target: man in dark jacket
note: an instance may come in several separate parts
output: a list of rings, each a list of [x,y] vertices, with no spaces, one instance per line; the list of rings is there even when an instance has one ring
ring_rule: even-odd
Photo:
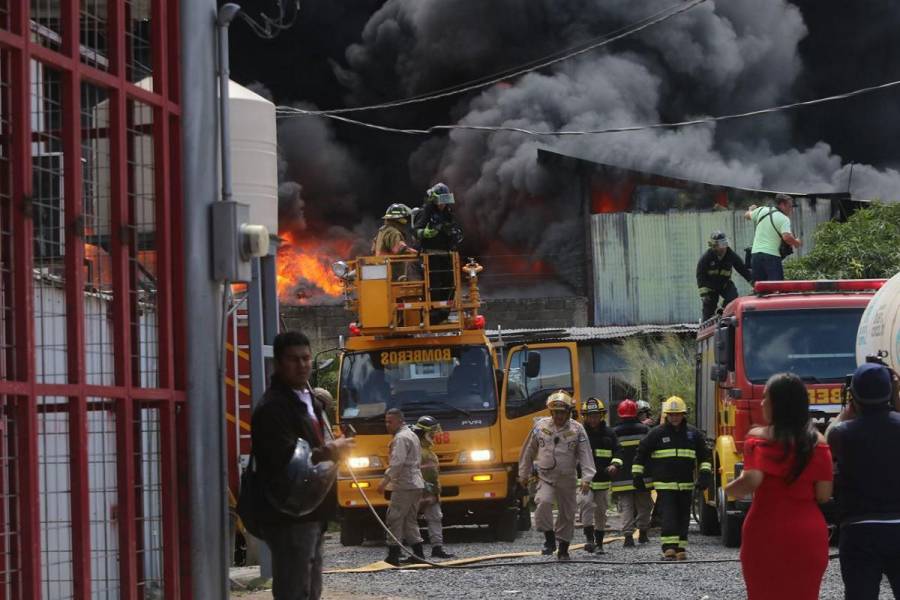
[[[637,490],[645,488],[642,476],[648,463],[652,461],[651,473],[662,518],[661,540],[664,560],[687,560],[687,538],[691,513],[692,492],[694,487],[707,488],[712,484],[711,461],[704,434],[688,424],[686,418],[687,408],[683,399],[673,395],[662,403],[662,412],[666,419],[665,423],[653,429],[641,442],[632,468],[633,484]],[[700,473],[696,483],[694,477],[695,465]]]
[[[619,512],[623,518],[621,526],[624,539],[624,547],[635,547],[633,535],[636,526],[639,530],[639,543],[647,543],[653,505],[651,494],[652,481],[643,480],[644,489],[636,490],[633,484],[632,467],[640,442],[650,433],[650,428],[640,421],[638,403],[630,399],[626,399],[619,403],[617,411],[620,421],[614,429],[622,449],[621,454],[622,464],[612,484],[612,490],[615,495]]]
[[[312,449],[314,462],[338,459],[341,454],[353,446],[353,440],[348,438],[332,439],[325,426],[324,406],[313,394],[308,382],[312,367],[312,355],[309,339],[301,332],[289,331],[276,336],[273,346],[275,372],[263,397],[253,412],[251,429],[252,449],[260,484],[266,486],[282,474],[292,455],[298,438],[306,440]],[[266,500],[260,518],[263,539],[272,553],[273,593],[274,600],[316,600],[321,597],[322,579],[322,550],[323,534],[329,514],[333,509],[327,501],[310,514],[297,518],[282,513]]]
[[[852,396],[849,414],[843,414],[841,422],[829,431],[827,439],[837,463],[836,497],[841,515],[839,543],[841,571],[845,587],[845,598],[855,600],[878,600],[882,574],[887,576],[895,597],[900,597],[900,414],[891,409],[896,399],[896,385],[892,385],[892,373],[886,366],[867,362],[857,369],[852,378],[850,389]]]
[[[708,242],[709,248],[701,257],[698,262],[696,272],[697,284],[702,303],[703,321],[710,319],[715,313],[721,297],[723,307],[739,296],[735,285],[731,278],[733,268],[749,283],[753,283],[750,270],[739,256],[730,248],[726,235],[720,231],[715,231]]]
[[[603,545],[606,525],[606,515],[611,479],[622,465],[621,450],[615,432],[605,422],[607,412],[602,400],[590,396],[583,405],[584,425],[594,458],[595,474],[590,483],[590,489],[585,491],[579,499],[580,509],[580,517],[586,542],[584,548],[586,552],[601,554],[605,553]]]

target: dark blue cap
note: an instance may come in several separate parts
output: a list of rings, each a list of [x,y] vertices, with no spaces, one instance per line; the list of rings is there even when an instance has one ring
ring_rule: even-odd
[[[876,363],[865,363],[856,369],[853,375],[850,388],[855,400],[864,405],[876,405],[884,403],[890,400],[892,392],[892,384],[890,370],[886,367]]]

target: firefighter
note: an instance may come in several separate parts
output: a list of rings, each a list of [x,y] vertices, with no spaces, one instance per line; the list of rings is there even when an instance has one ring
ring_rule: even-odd
[[[624,538],[624,547],[635,547],[633,535],[636,526],[639,530],[639,543],[647,543],[653,503],[649,489],[653,486],[652,481],[644,478],[644,489],[638,491],[633,484],[632,467],[639,444],[650,433],[650,428],[639,420],[638,404],[630,399],[626,399],[618,405],[617,411],[620,421],[614,429],[621,447],[622,464],[612,486],[612,490],[615,495],[619,512],[622,516],[622,531]]]
[[[419,438],[421,445],[421,461],[420,468],[425,484],[423,495],[419,505],[419,509],[426,523],[429,536],[429,542],[432,547],[431,558],[452,558],[456,556],[443,550],[442,517],[440,502],[439,460],[433,449],[434,443],[434,435],[441,431],[440,424],[433,416],[423,415],[412,428]]]
[[[692,488],[705,489],[712,484],[711,463],[705,437],[702,432],[687,424],[686,417],[687,409],[684,400],[677,396],[671,396],[663,402],[662,413],[665,417],[665,422],[650,432],[639,445],[632,469],[633,484],[636,489],[645,489],[643,475],[646,467],[650,462],[662,520],[661,540],[664,560],[686,560],[687,535],[691,513]],[[694,476],[695,464],[700,472],[696,482]]]
[[[709,319],[715,314],[721,296],[723,307],[738,297],[737,289],[731,278],[733,268],[748,282],[752,284],[752,278],[750,270],[743,261],[729,246],[727,236],[721,231],[715,231],[711,236],[708,243],[709,249],[702,255],[697,264],[696,274],[697,284],[702,303],[703,322]]]
[[[535,520],[535,527],[544,533],[545,539],[542,554],[548,556],[558,549],[557,558],[562,561],[570,559],[568,549],[574,532],[577,468],[581,466],[581,493],[587,491],[595,474],[594,462],[585,428],[571,417],[574,406],[573,398],[563,389],[549,395],[546,404],[551,413],[550,417],[539,418],[523,446],[519,461],[519,483],[527,488],[532,471],[536,470],[537,482]],[[557,520],[553,523],[553,506],[556,502],[558,510]]]
[[[410,221],[411,211],[409,207],[403,204],[395,203],[388,207],[383,217],[384,224],[379,229],[373,241],[372,248],[372,253],[377,256],[384,255],[394,255],[406,253],[414,253],[418,252],[406,243],[404,229]]]
[[[582,406],[582,413],[585,419],[584,426],[594,458],[595,474],[590,484],[590,489],[583,493],[580,504],[580,517],[586,542],[584,548],[588,553],[604,554],[603,542],[606,524],[606,515],[611,479],[622,465],[621,450],[616,434],[606,423],[607,410],[601,399],[590,396]]]
[[[639,421],[651,429],[658,424],[657,420],[652,417],[652,409],[650,403],[644,400],[639,400],[636,402],[637,412],[637,417]]]
[[[454,220],[453,209],[455,202],[455,196],[444,183],[438,183],[427,190],[423,207],[416,214],[413,227],[421,249],[427,255],[426,260],[429,274],[430,294],[432,301],[442,302],[451,300],[455,289],[452,257],[447,253],[456,251],[463,239],[462,231],[458,223]],[[441,308],[430,311],[430,320],[434,325],[445,321],[449,315],[449,310]]]

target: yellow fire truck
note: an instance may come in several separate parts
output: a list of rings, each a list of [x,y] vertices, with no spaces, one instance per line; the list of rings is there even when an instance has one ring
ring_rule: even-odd
[[[355,315],[345,346],[341,349],[337,398],[337,426],[353,425],[358,443],[338,475],[337,498],[342,518],[341,543],[358,546],[367,537],[384,538],[359,492],[364,492],[379,512],[386,511],[387,499],[376,489],[387,465],[389,437],[384,427],[384,414],[390,408],[400,408],[409,424],[428,414],[442,423],[435,450],[440,462],[444,524],[487,524],[499,540],[511,541],[530,526],[530,516],[523,506],[523,493],[516,484],[516,465],[521,447],[536,417],[547,414],[544,401],[557,388],[579,394],[576,346],[572,343],[515,344],[502,352],[486,339],[477,278],[483,268],[472,259],[463,264],[456,253],[418,255],[368,256],[334,264],[335,274],[343,281],[346,307]],[[352,467],[359,483],[354,482],[346,466]]]

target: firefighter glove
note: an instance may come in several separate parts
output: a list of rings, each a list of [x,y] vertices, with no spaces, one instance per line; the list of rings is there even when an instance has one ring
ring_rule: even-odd
[[[644,480],[642,476],[635,476],[633,479],[633,485],[636,490],[642,491],[646,489]]]
[[[699,490],[709,489],[712,485],[712,473],[707,470],[704,470],[699,473],[695,486]]]
[[[437,236],[440,230],[436,229],[433,229],[429,224],[422,232],[422,237],[426,239],[431,239]]]

